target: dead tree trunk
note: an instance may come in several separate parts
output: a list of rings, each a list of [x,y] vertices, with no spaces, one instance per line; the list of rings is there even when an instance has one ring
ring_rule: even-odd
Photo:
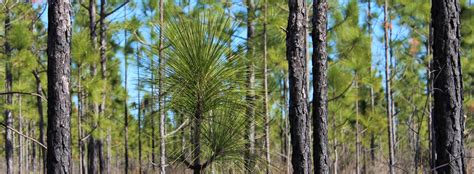
[[[433,100],[433,113],[434,141],[436,153],[434,157],[436,166],[434,170],[439,173],[455,173],[459,174],[466,173],[463,144],[464,140],[463,134],[464,128],[463,124],[465,120],[463,113],[463,88],[461,64],[460,51],[460,41],[461,37],[460,30],[460,5],[459,0],[439,1],[432,1],[431,15],[432,13],[433,39],[433,63],[432,67],[433,79],[433,87],[434,91]]]
[[[301,174],[307,174],[311,173],[309,132],[307,128],[308,103],[307,99],[308,95],[306,70],[307,66],[306,59],[306,48],[305,39],[306,21],[306,4],[304,0],[289,0],[289,14],[286,40],[287,50],[287,58],[289,65],[289,91],[290,95],[289,104],[289,115],[292,149],[292,162],[294,173]]]
[[[71,144],[70,119],[71,113],[70,80],[69,81],[70,73],[71,56],[70,54],[72,29],[71,24],[71,2],[68,0],[48,0],[48,45],[47,49],[48,61],[47,71],[48,81],[48,105],[47,154],[47,173],[54,174],[59,173],[63,174],[72,173],[72,164],[71,157],[72,153]]]
[[[313,3],[313,32],[312,38],[314,43],[313,46],[314,53],[313,54],[313,86],[314,90],[313,97],[313,137],[314,141],[313,145],[314,171],[316,173],[324,173],[328,174],[329,172],[330,161],[328,151],[328,99],[327,88],[328,84],[327,75],[327,53],[326,49],[327,41],[327,15],[328,5],[327,0],[314,0]]]

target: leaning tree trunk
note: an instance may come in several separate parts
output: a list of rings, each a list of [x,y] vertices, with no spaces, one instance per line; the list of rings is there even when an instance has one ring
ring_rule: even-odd
[[[306,24],[305,20],[306,12],[306,4],[304,0],[289,0],[289,16],[288,21],[286,42],[287,52],[287,58],[289,65],[289,91],[290,95],[289,104],[289,115],[291,139],[292,147],[293,151],[292,156],[292,162],[294,173],[301,174],[311,174],[309,131],[307,128],[308,104],[307,99],[308,95],[306,70],[307,66],[305,49],[306,51],[305,36]]]
[[[70,82],[69,77],[70,77],[71,51],[70,52],[72,31],[71,24],[71,2],[68,0],[48,0],[48,45],[47,49],[48,61],[47,71],[48,83],[48,118],[47,141],[47,173],[51,174],[62,173],[60,174],[72,173],[72,164],[71,157],[72,153],[71,144],[70,119],[71,113]]]
[[[455,173],[459,174],[466,173],[463,144],[464,139],[463,136],[464,127],[463,125],[465,120],[462,107],[463,103],[463,88],[460,53],[460,41],[461,37],[460,30],[460,5],[459,0],[451,0],[447,1],[435,0],[432,3],[431,15],[432,13],[433,39],[433,63],[431,71],[433,72],[433,87],[434,91],[433,98],[433,114],[434,137],[435,151],[436,149],[435,162],[436,166],[434,170],[439,173]]]
[[[328,99],[327,88],[328,84],[327,75],[327,52],[326,48],[327,38],[326,36],[327,32],[327,15],[328,5],[327,0],[313,0],[313,9],[314,13],[312,21],[313,23],[313,32],[312,39],[314,43],[313,48],[314,52],[313,57],[313,85],[314,90],[313,97],[313,140],[314,138],[313,147],[313,153],[315,173],[324,173],[328,174],[329,172],[330,161],[328,153]]]
[[[11,130],[6,127],[12,127],[13,122],[12,117],[12,113],[10,109],[5,109],[4,116],[5,116],[4,120],[5,128],[5,150],[6,170],[6,174],[13,174],[13,134]],[[4,45],[5,53],[7,60],[5,64],[5,89],[7,93],[12,91],[12,74],[11,70],[12,66],[11,62],[11,48],[8,39],[5,39]],[[6,5],[5,19],[4,28],[5,26],[4,32],[4,36],[8,36],[11,28],[9,9],[8,5]],[[11,94],[7,94],[6,100],[5,104],[9,105],[13,105],[13,94],[9,93]]]

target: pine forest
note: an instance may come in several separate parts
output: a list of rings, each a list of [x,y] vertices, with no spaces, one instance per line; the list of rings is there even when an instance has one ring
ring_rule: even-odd
[[[362,174],[474,174],[474,1],[468,0],[0,0],[0,173],[11,174],[149,174]]]

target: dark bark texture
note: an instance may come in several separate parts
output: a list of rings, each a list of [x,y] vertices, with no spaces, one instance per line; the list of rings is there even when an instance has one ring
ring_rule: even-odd
[[[313,51],[314,49],[312,64],[313,62],[313,86],[314,90],[313,97],[313,138],[314,140],[313,145],[314,173],[326,174],[329,173],[329,169],[330,161],[328,153],[328,128],[327,124],[328,110],[328,97],[327,88],[328,84],[327,75],[327,53],[326,49],[327,19],[327,13],[328,5],[327,0],[314,0],[313,5],[313,12],[314,12],[312,20],[313,26],[312,36],[313,44]]]
[[[70,83],[70,60],[71,36],[72,32],[71,25],[71,2],[68,0],[48,0],[48,45],[47,49],[48,61],[47,73],[48,79],[48,112],[47,147],[47,173],[52,174],[61,174],[72,173],[71,153],[71,143],[70,120],[71,112]]]
[[[292,158],[293,172],[297,174],[307,174],[311,173],[310,152],[309,131],[307,126],[308,106],[308,97],[307,82],[308,78],[306,74],[307,65],[305,52],[306,48],[305,40],[306,20],[306,4],[304,0],[289,0],[289,14],[286,40],[287,54],[287,58],[289,65],[289,92],[290,96],[289,103],[289,113],[290,129],[292,148],[293,149]]]
[[[432,67],[434,91],[433,112],[434,140],[436,154],[435,155],[435,169],[437,173],[454,173],[459,174],[466,173],[463,145],[463,133],[464,129],[463,124],[464,120],[462,107],[463,103],[463,88],[460,53],[460,40],[461,36],[460,31],[460,5],[459,0],[433,0],[431,15],[432,13],[433,41],[433,62]]]

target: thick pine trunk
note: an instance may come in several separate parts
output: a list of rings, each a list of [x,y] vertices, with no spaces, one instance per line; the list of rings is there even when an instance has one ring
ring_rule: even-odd
[[[314,169],[316,173],[324,173],[328,174],[329,172],[330,161],[328,153],[328,97],[327,90],[328,86],[327,73],[327,52],[326,48],[327,42],[327,13],[328,5],[327,0],[313,0],[313,9],[314,13],[312,21],[313,23],[313,33],[312,37],[314,42],[313,47],[314,52],[313,57],[313,86],[314,90],[313,97],[313,137],[314,141],[313,146]]]
[[[435,170],[439,173],[455,173],[459,174],[466,173],[463,144],[464,140],[463,134],[464,128],[463,124],[465,120],[463,113],[463,88],[461,64],[460,53],[460,40],[461,36],[460,31],[460,10],[461,8],[459,0],[448,0],[444,1],[438,0],[434,0],[432,3],[431,15],[432,13],[433,39],[433,62],[432,66],[433,80],[433,93],[433,116],[435,155]]]
[[[70,119],[71,113],[70,80],[70,72],[71,56],[70,54],[72,29],[71,26],[71,2],[68,0],[48,0],[48,45],[47,49],[48,61],[47,73],[48,79],[48,107],[47,152],[47,170],[49,174],[58,173],[64,174],[68,173],[72,173],[72,164],[71,157],[72,153],[71,144]]]
[[[290,95],[289,104],[289,115],[292,149],[292,162],[294,173],[301,174],[307,174],[311,173],[309,132],[307,125],[308,105],[308,95],[306,70],[307,66],[306,59],[306,46],[305,42],[306,18],[306,4],[304,0],[289,0],[289,14],[286,40],[287,48],[287,58],[289,65],[289,91]]]

